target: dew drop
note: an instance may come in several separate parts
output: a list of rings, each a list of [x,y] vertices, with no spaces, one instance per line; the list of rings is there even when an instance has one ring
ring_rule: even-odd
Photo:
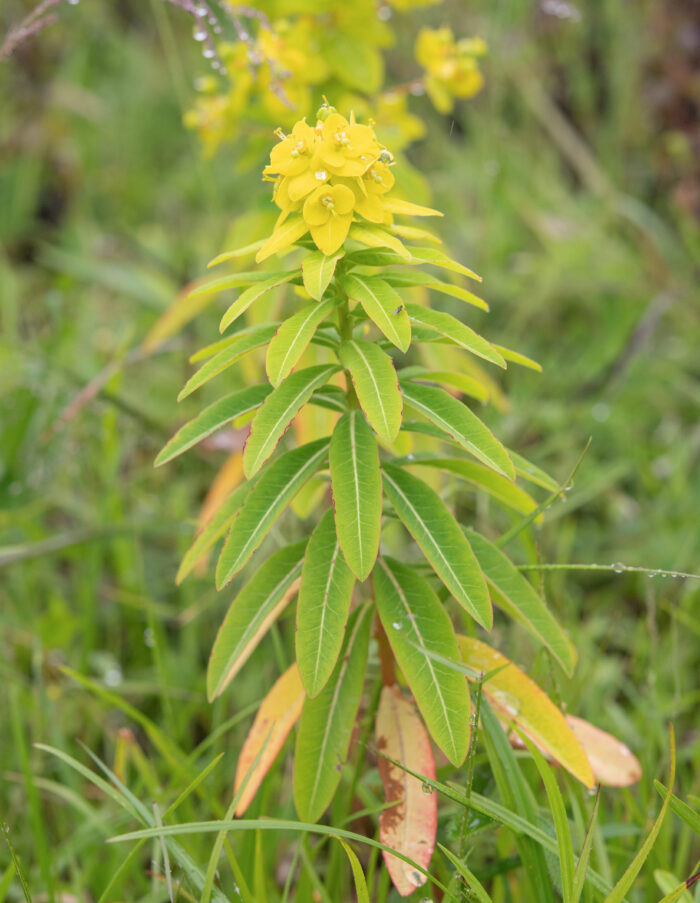
[[[422,791],[426,794],[431,795],[434,791],[434,789],[427,781],[422,784]]]
[[[202,42],[206,40],[207,36],[207,32],[199,26],[195,26],[193,30],[193,36],[194,40],[198,42]]]
[[[327,177],[327,173],[323,170],[320,170],[315,172],[315,179],[321,181],[325,181]]]
[[[202,52],[203,57],[207,59],[212,59],[216,56],[216,51],[210,47],[206,47]]]
[[[400,621],[394,621],[392,624],[392,628],[399,631],[402,629],[402,625]]]

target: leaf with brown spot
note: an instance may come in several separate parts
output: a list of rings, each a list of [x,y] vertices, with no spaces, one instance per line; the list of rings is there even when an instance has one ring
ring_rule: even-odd
[[[295,663],[277,680],[261,704],[241,751],[238,761],[234,787],[234,794],[238,792],[247,776],[247,780],[235,811],[236,816],[241,817],[248,807],[294,725],[299,718],[305,697],[305,692]],[[259,755],[258,763],[250,770]]]
[[[434,849],[437,827],[437,799],[435,795],[425,793],[419,780],[392,763],[385,756],[430,779],[435,780],[435,763],[429,738],[413,703],[404,697],[396,685],[383,687],[376,722],[377,745],[381,754],[378,765],[387,803],[396,803],[380,814],[380,841],[427,869]],[[408,896],[425,883],[427,877],[408,863],[384,851],[384,860],[394,885],[401,896]]]

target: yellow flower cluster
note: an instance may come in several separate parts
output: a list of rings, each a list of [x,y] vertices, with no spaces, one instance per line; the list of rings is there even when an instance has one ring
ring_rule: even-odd
[[[286,235],[294,235],[290,243],[308,231],[317,247],[326,255],[334,254],[344,242],[356,214],[374,225],[391,221],[391,215],[384,208],[382,197],[394,186],[394,178],[389,167],[393,157],[379,142],[372,126],[358,124],[352,114],[348,120],[331,107],[321,107],[316,127],[312,127],[303,119],[296,123],[289,135],[280,134],[281,141],[271,150],[270,163],[264,169],[264,178],[275,182],[274,200],[281,211],[274,232],[279,235],[290,214],[298,214]]]
[[[420,31],[416,42],[415,51],[416,59],[426,72],[425,82],[426,90],[435,107],[441,112],[446,113],[452,110],[455,98],[471,98],[482,88],[484,78],[479,68],[479,59],[487,53],[486,43],[480,38],[462,39],[456,42],[452,31],[448,26],[436,30],[425,28]]]

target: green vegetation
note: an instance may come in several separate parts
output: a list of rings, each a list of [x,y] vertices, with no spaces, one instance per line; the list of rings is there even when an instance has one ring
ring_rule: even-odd
[[[229,147],[207,161],[182,122],[203,64],[185,15],[166,4],[125,2],[60,7],[60,19],[0,64],[0,631],[0,819],[8,828],[0,849],[0,900],[165,900],[170,891],[194,900],[365,900],[396,900],[375,841],[383,799],[369,720],[363,718],[328,819],[300,832],[287,753],[278,757],[243,819],[233,821],[236,762],[257,706],[294,658],[294,608],[287,608],[220,698],[207,703],[206,665],[216,630],[234,594],[214,588],[213,570],[186,561],[174,583],[204,494],[234,446],[216,434],[181,458],[154,470],[152,461],[176,428],[219,397],[228,376],[217,376],[177,404],[179,388],[213,357],[187,363],[194,350],[215,340],[224,305],[202,295],[201,313],[160,343],[152,328],[186,284],[200,279],[213,252],[243,245],[268,232],[269,191]],[[488,683],[472,685],[483,726],[460,772],[439,760],[435,778],[420,774],[438,807],[438,842],[429,870],[438,883],[419,888],[414,899],[439,899],[440,885],[458,895],[461,874],[479,901],[558,900],[699,901],[699,886],[673,897],[673,888],[699,868],[699,581],[664,574],[700,571],[697,351],[700,330],[692,287],[699,245],[685,109],[692,90],[683,82],[682,7],[600,1],[560,16],[523,2],[416,9],[395,18],[399,45],[388,54],[387,85],[413,77],[410,49],[420,22],[483,36],[489,47],[482,93],[444,117],[423,97],[411,98],[428,134],[405,153],[433,192],[420,200],[444,211],[447,252],[482,274],[489,315],[470,307],[469,326],[542,363],[544,375],[513,367],[490,388],[492,402],[478,413],[501,439],[565,485],[583,454],[570,492],[555,494],[541,518],[512,537],[507,553],[542,592],[579,653],[573,677],[558,666],[567,644],[547,653],[498,609],[488,642],[524,668],[554,701],[622,739],[643,765],[639,784],[594,795],[533,753],[512,749],[499,725]],[[492,540],[516,530],[529,505],[511,517],[495,502],[503,483],[491,492],[456,496],[462,519]],[[309,537],[311,498],[270,531],[270,551]],[[378,706],[379,662],[370,655],[367,709]],[[229,393],[261,379],[242,359]],[[0,33],[24,11],[9,1],[0,10]],[[444,297],[439,308],[463,319],[464,300]],[[104,842],[142,829],[150,833],[133,841]],[[653,579],[626,565],[662,570]],[[248,334],[261,347],[270,335]]]

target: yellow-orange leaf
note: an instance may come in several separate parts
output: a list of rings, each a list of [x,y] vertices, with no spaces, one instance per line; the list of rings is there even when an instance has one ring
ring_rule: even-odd
[[[236,816],[242,816],[248,807],[294,725],[300,716],[305,697],[305,693],[298,670],[297,665],[293,664],[275,683],[261,704],[239,756],[235,778],[234,793],[237,793],[256,758],[260,754],[259,761],[250,774],[235,811]]]
[[[459,644],[464,663],[476,671],[486,674],[500,668],[504,668],[482,686],[484,694],[498,716],[509,723],[514,723],[546,753],[589,788],[593,787],[595,782],[592,770],[583,748],[562,713],[542,690],[521,670],[503,655],[480,641],[464,636],[459,636]]]
[[[628,786],[640,780],[642,771],[640,763],[627,746],[613,736],[581,718],[566,714],[566,720],[586,753],[597,783],[612,786]]]
[[[425,793],[419,780],[380,756],[378,764],[387,802],[396,804],[382,812],[380,818],[380,841],[425,868],[429,865],[435,842],[437,823],[437,800],[435,794]],[[435,779],[435,764],[429,738],[413,703],[404,697],[396,685],[383,687],[376,722],[377,747],[381,753],[430,779]],[[384,859],[393,883],[401,896],[408,896],[425,883],[426,876],[408,863],[384,851]]]

